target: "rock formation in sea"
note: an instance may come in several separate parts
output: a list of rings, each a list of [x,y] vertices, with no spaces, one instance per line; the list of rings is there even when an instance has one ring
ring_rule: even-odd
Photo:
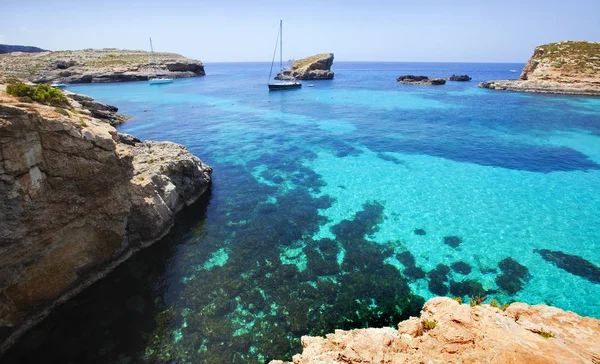
[[[0,207],[0,338],[0,354],[27,328],[46,316],[54,306],[66,300],[105,275],[138,250],[162,238],[173,226],[175,213],[196,200],[209,189],[212,169],[181,145],[168,142],[142,142],[131,136],[118,133],[108,122],[116,110],[85,96],[68,94],[70,106],[58,107],[29,102],[7,94],[3,83],[8,78],[0,76]]]
[[[131,50],[110,49],[94,49],[33,53],[12,53],[0,55],[0,73],[19,77],[37,83],[50,83],[54,82],[69,83],[94,83],[134,81],[147,80],[148,74],[150,52]],[[201,61],[186,58],[177,54],[155,52],[156,73],[165,74],[174,78],[192,77],[205,75],[204,67]]]
[[[404,75],[397,77],[397,81],[404,84],[411,84],[434,85],[444,85],[446,82],[446,80],[442,78],[430,78],[426,76]]]
[[[454,75],[454,74],[447,79],[450,81],[461,81],[465,82],[466,81],[470,81],[472,78],[470,76],[466,75]]]
[[[530,306],[523,303],[514,303],[507,307],[493,307],[487,304],[471,306],[448,298],[438,297],[427,301],[419,318],[414,317],[399,323],[398,328],[374,328],[345,331],[339,329],[325,337],[302,337],[303,352],[293,357],[293,364],[340,363],[540,363],[598,363],[600,356],[600,320],[586,317],[545,305]],[[275,360],[270,364],[283,364],[284,362]]]
[[[334,53],[325,53],[323,54],[319,54],[298,60],[292,62],[292,67],[283,71],[283,72],[276,75],[275,79],[294,79],[292,78],[303,80],[317,80],[334,79],[334,72],[331,71],[331,67],[333,63],[334,57]]]
[[[48,51],[37,47],[31,46],[14,45],[0,44],[0,54],[18,52],[34,53],[41,52],[46,52]]]
[[[478,87],[501,90],[563,94],[600,95],[600,42],[572,41],[564,41],[556,43],[547,44],[536,47],[532,56],[523,69],[519,79],[513,80],[494,80],[480,83]]]

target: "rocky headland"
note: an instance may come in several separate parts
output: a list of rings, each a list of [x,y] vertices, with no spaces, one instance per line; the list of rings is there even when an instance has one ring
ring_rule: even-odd
[[[593,95],[600,96],[600,42],[572,41],[557,42],[536,47],[533,54],[523,69],[519,79],[513,80],[494,80],[480,83],[478,87],[500,90],[562,94]]]
[[[133,50],[110,49],[88,49],[82,50],[30,53],[16,53],[0,54],[0,73],[15,76],[36,83],[50,83],[54,82],[67,83],[92,83],[138,81],[147,80],[149,64],[149,52]],[[171,53],[160,53],[154,52],[154,59],[157,73],[164,74],[174,78],[185,78],[205,75],[204,67],[201,61],[186,58],[180,55]]]
[[[530,306],[523,303],[514,303],[506,307],[494,307],[487,304],[479,305],[460,304],[454,299],[439,297],[427,301],[419,318],[414,317],[399,323],[398,328],[372,328],[347,331],[337,330],[325,338],[304,336],[302,340],[303,352],[293,357],[293,364],[340,363],[528,363],[600,363],[600,320],[582,316],[545,305]],[[271,364],[283,364],[283,361],[271,361]]]
[[[143,142],[129,135],[119,134],[103,116],[116,114],[116,110],[85,96],[68,94],[68,103],[59,107],[44,105],[10,95],[6,91],[7,77],[0,76],[0,203],[0,321],[0,354],[26,330],[47,315],[53,307],[65,301],[109,272],[135,252],[161,239],[172,227],[176,212],[195,201],[210,188],[212,169],[190,153],[184,146],[168,142]]]
[[[292,67],[283,71],[283,72],[276,75],[275,79],[289,79],[312,80],[319,80],[334,79],[334,72],[331,71],[331,67],[333,63],[334,57],[334,53],[325,53],[323,54],[319,54],[298,60],[292,62]]]
[[[34,53],[41,52],[48,52],[48,51],[37,47],[31,46],[14,45],[0,44],[0,54],[18,52]]]
[[[444,85],[446,82],[446,80],[442,78],[430,78],[426,76],[404,75],[397,77],[397,81],[404,84],[409,84],[432,85]]]

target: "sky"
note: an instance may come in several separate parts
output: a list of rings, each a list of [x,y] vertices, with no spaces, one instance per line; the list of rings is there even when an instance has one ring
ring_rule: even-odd
[[[564,40],[600,41],[600,0],[506,0],[502,1],[438,0],[405,1],[401,0],[342,1],[332,0],[264,0],[245,1],[241,0],[185,1],[178,0],[146,1],[105,0],[0,0],[0,44],[32,45],[51,50],[102,48],[149,49],[148,37],[152,37],[155,50],[177,53],[206,62],[250,62],[271,60],[279,28],[279,20],[283,19],[284,59],[296,59],[318,53],[334,53],[336,61],[477,62],[526,62],[537,45]]]

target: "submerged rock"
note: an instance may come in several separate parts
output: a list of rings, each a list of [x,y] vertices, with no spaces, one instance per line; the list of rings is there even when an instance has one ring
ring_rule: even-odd
[[[457,236],[445,236],[443,240],[444,244],[445,244],[453,248],[457,248],[462,242],[462,238]]]
[[[466,275],[470,273],[472,269],[470,265],[462,261],[457,261],[459,262],[452,263],[451,266],[452,270],[460,274]]]
[[[423,229],[415,229],[414,231],[415,235],[423,236],[426,235],[426,231]]]
[[[334,79],[334,72],[331,71],[331,67],[333,63],[334,57],[333,53],[325,53],[323,54],[319,54],[298,60],[292,62],[292,67],[283,71],[275,76],[275,79],[281,79],[279,80],[289,79],[312,80]]]
[[[150,54],[144,51],[109,48],[107,49],[87,49],[83,50],[30,53],[13,53],[0,55],[0,73],[23,78],[38,83],[50,83],[54,82],[69,83],[96,83],[138,81],[147,80],[149,67],[148,62]],[[159,74],[164,74],[174,78],[192,77],[205,75],[204,67],[201,61],[186,58],[177,54],[155,52],[153,57],[156,67],[152,70]]]
[[[411,84],[434,85],[444,85],[446,82],[446,80],[442,78],[430,78],[426,76],[403,75],[398,77],[397,81],[404,84]]]
[[[597,266],[581,257],[564,253],[560,251],[553,251],[545,249],[536,250],[534,252],[538,253],[543,259],[554,264],[556,266],[572,274],[576,275],[594,283],[600,283],[600,268]]]
[[[523,69],[519,80],[495,80],[479,83],[479,87],[498,90],[506,90],[522,92],[532,92],[562,94],[600,95],[600,69],[599,65],[600,53],[600,42],[571,41],[560,42],[547,44],[536,47],[533,54]]]
[[[600,320],[579,316],[574,313],[544,305],[529,306],[523,303],[513,303],[504,311],[486,304],[471,307],[448,298],[437,297],[427,301],[419,317],[413,317],[398,324],[398,328],[374,328],[345,331],[338,330],[323,337],[302,336],[303,353],[293,356],[293,364],[340,363],[489,363],[595,363],[600,355],[600,347],[597,343],[597,338],[600,333]],[[275,360],[270,364],[283,364],[283,361]],[[542,336],[543,332],[548,333],[549,338]]]
[[[0,85],[0,185],[3,192],[0,197],[0,285],[2,314],[0,318],[0,353],[25,330],[45,316],[56,305],[63,302],[108,273],[138,250],[162,238],[173,226],[175,213],[193,202],[209,189],[212,170],[183,146],[168,142],[141,142],[132,136],[120,135],[107,121],[94,116],[93,110],[116,111],[87,97],[71,95],[71,106],[69,110],[32,103],[24,103],[4,92],[4,86]]]
[[[519,263],[515,260],[509,257],[508,257],[497,263],[502,273],[496,277],[496,282],[500,288],[509,294],[513,295],[520,291],[527,280],[529,275],[529,272],[527,268]]]

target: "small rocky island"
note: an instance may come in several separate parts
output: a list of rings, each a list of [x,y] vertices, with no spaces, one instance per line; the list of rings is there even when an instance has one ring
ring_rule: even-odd
[[[547,44],[536,47],[532,56],[523,69],[519,79],[513,80],[494,80],[480,83],[479,87],[498,90],[505,90],[525,92],[534,92],[560,94],[595,95],[600,96],[600,42],[572,41],[564,41],[556,43]]]
[[[450,298],[438,297],[430,300],[425,304],[420,317],[414,317],[399,323],[397,328],[372,328],[347,331],[338,330],[323,337],[302,337],[303,353],[293,356],[293,364],[342,363],[523,363],[596,363],[600,357],[600,347],[597,339],[600,334],[600,320],[579,316],[575,313],[544,305],[529,306],[523,303],[515,303],[500,307],[488,304],[462,304]],[[285,364],[277,360],[270,364]]]
[[[466,75],[454,75],[454,74],[447,79],[450,81],[456,81],[463,82],[470,81],[472,78],[470,76]]]
[[[430,78],[426,76],[404,75],[397,77],[397,81],[404,84],[409,84],[432,85],[444,85],[446,82],[446,80],[442,78]]]
[[[161,239],[173,226],[175,214],[184,207],[193,203],[210,188],[212,169],[181,145],[169,142],[143,142],[129,135],[118,133],[110,124],[110,120],[123,120],[114,107],[99,103],[86,96],[63,92],[44,85],[31,85],[0,75],[0,208],[0,334],[0,354],[28,328],[46,316],[53,308],[104,276],[135,252]],[[42,104],[33,99],[49,100]]]
[[[105,49],[90,49],[70,51],[27,53],[18,52],[16,53],[0,54],[0,74],[15,76],[36,83],[92,83],[138,81],[147,80],[149,63],[149,52],[134,50],[123,50],[111,48]],[[154,59],[157,73],[164,74],[174,78],[185,78],[205,75],[204,67],[201,61],[186,58],[180,55],[171,53],[160,53],[154,52]]]
[[[333,63],[334,57],[334,53],[326,53],[320,54],[298,60],[292,62],[292,67],[283,71],[283,72],[276,75],[275,79],[283,80],[288,79],[313,80],[325,80],[334,78],[334,72],[331,71],[331,67]]]

